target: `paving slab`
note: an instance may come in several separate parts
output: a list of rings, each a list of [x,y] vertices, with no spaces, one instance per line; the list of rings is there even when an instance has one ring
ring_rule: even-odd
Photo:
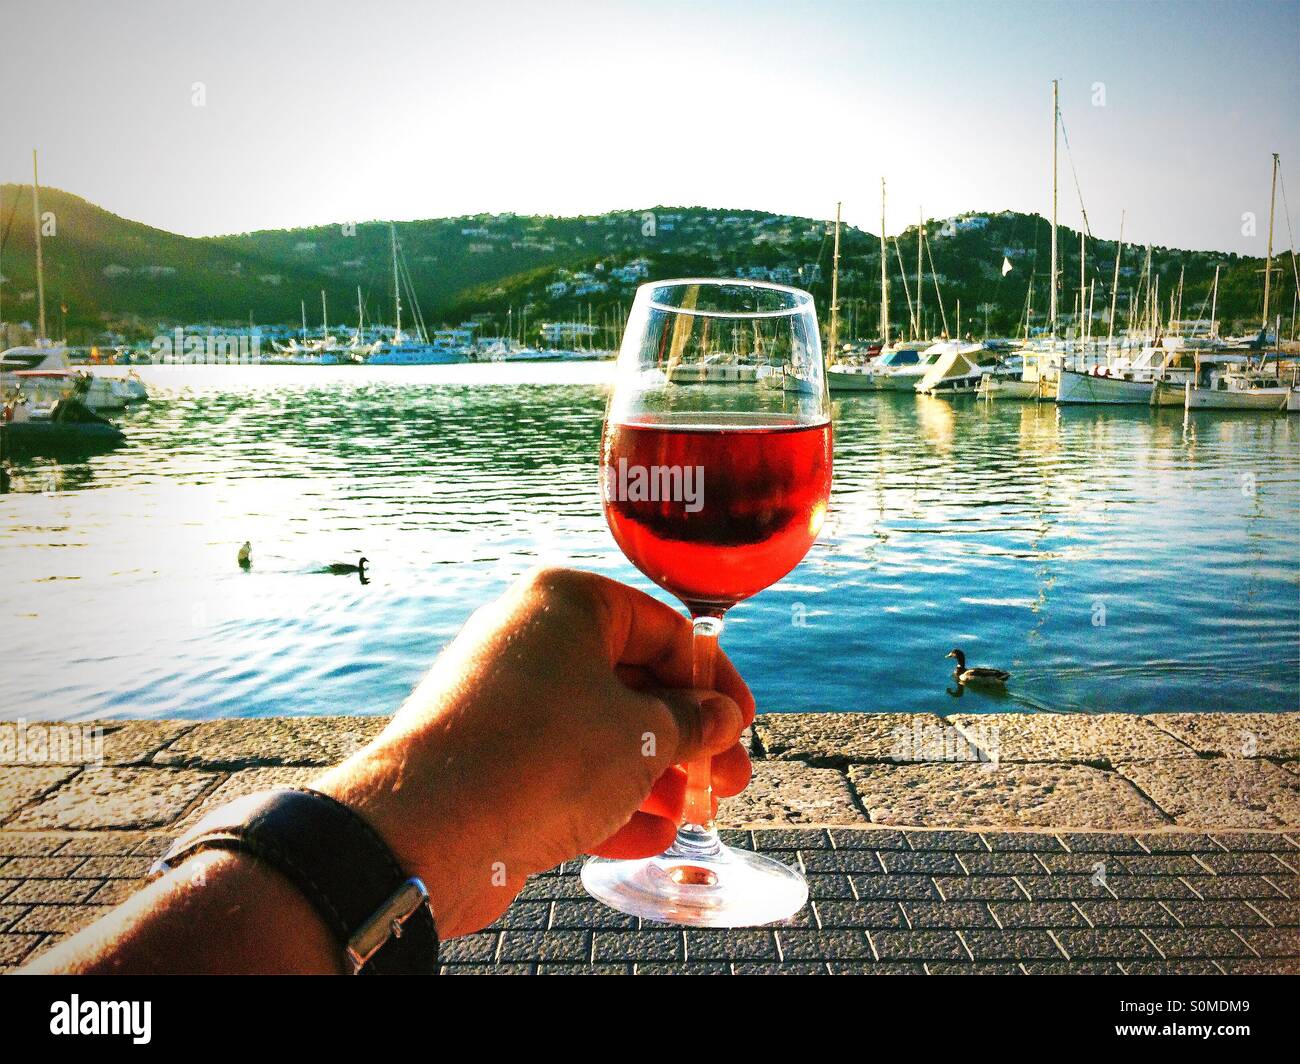
[[[153,757],[153,762],[161,765],[239,769],[272,765],[331,765],[343,760],[362,747],[381,731],[389,718],[383,717],[337,717],[245,718],[202,722],[182,734]]]
[[[24,807],[37,802],[45,795],[75,775],[78,770],[70,767],[44,766],[11,766],[0,769],[0,823],[8,821]]]
[[[15,934],[36,933],[70,933],[88,925],[111,911],[112,906],[88,904],[84,905],[36,905],[29,909],[25,915],[16,921],[11,930]]]
[[[205,796],[200,803],[189,812],[177,826],[177,831],[187,828],[209,813],[230,801],[260,791],[284,786],[293,787],[304,786],[320,776],[322,770],[313,766],[272,766],[233,772]]]
[[[876,761],[977,760],[979,754],[960,733],[934,714],[870,713],[781,713],[759,715],[752,728],[765,758],[801,761],[812,765],[835,766]]]
[[[584,894],[575,860],[533,879],[492,928],[447,945],[442,970],[449,974],[769,974],[1300,973],[1300,766],[1291,736],[1300,714],[1167,718],[1014,715],[988,718],[851,714],[761,717],[756,725],[755,782],[743,796],[722,803],[730,841],[806,869],[812,902],[777,928],[688,932],[610,911]],[[271,785],[300,784],[352,752],[384,726],[380,718],[280,718],[213,722],[109,722],[101,764],[31,764],[19,757],[0,768],[0,969],[16,966],[129,896],[149,863],[182,826],[224,801]],[[1237,729],[1251,732],[1255,756],[1230,749]]]
[[[1300,779],[1266,760],[1215,758],[1210,759],[1125,762],[1117,766],[1117,771],[1132,782],[1177,823],[1198,827],[1233,828],[1267,828],[1300,826]]]
[[[731,827],[812,824],[831,825],[865,824],[866,818],[856,806],[846,778],[838,770],[814,768],[802,764],[772,761],[756,761],[752,782],[742,794],[720,803],[719,820],[722,825]]]
[[[161,770],[146,768],[114,768],[87,768],[51,794],[21,812],[5,826],[28,830],[142,829],[172,824],[184,814],[193,802],[220,780],[219,774],[187,770]]]
[[[33,878],[19,881],[9,889],[4,898],[6,904],[65,905],[72,905],[87,901],[96,891],[99,884],[94,881],[63,879],[45,879]]]
[[[143,720],[121,721],[108,720],[83,722],[0,722],[0,766],[37,762],[59,765],[103,764],[124,765],[143,763],[155,752],[195,725],[186,722],[169,720]]]
[[[68,836],[62,832],[40,833],[23,833],[0,831],[0,857],[23,856],[53,856],[67,844]]]
[[[1169,820],[1123,777],[1084,765],[1040,764],[928,764],[851,766],[847,772],[854,791],[873,822],[894,825],[1004,826],[1108,829],[1153,827]]]
[[[1295,760],[1300,759],[1300,713],[1174,713],[1153,715],[1149,718],[1153,724],[1203,755],[1237,758],[1252,758],[1257,757]]]
[[[1254,900],[1204,898],[1172,876],[1114,877],[1160,883],[1163,894],[1144,887],[1134,899],[1118,899],[1083,875],[995,876],[967,870],[966,861],[989,850],[980,834],[965,830],[931,831],[840,826],[832,832],[808,829],[755,831],[754,840],[776,858],[815,867],[839,855],[921,858],[955,871],[935,877],[910,871],[812,875],[814,902],[788,922],[760,929],[687,929],[655,924],[610,911],[584,895],[578,877],[581,860],[534,878],[504,916],[488,929],[445,943],[440,960],[444,974],[955,974],[1084,974],[1147,970],[1276,973],[1300,969],[1300,939],[1296,907],[1262,876],[1198,876],[1198,890],[1210,894],[1207,883],[1238,881],[1227,893],[1256,895]],[[104,913],[134,885],[129,879],[87,879],[21,877],[0,902],[0,968],[18,965]],[[1091,838],[1087,852],[1115,863],[1132,855],[1133,837],[1113,832],[1075,833],[1069,839]],[[23,877],[57,873],[46,841],[38,852],[13,857]],[[112,876],[131,872],[127,857],[91,854],[77,869]],[[1189,835],[1198,858],[1224,857],[1226,851],[1207,834]],[[1281,833],[1257,832],[1253,856],[1291,846]],[[908,845],[876,851],[868,843],[882,837],[901,837]],[[137,847],[157,837],[121,832]],[[1009,898],[984,888],[996,882],[1010,885]],[[0,831],[0,850],[20,848],[4,844],[13,831]],[[67,835],[69,845],[88,836]]]
[[[150,854],[166,846],[161,836],[143,831],[93,831],[76,833],[58,832],[36,833],[0,833],[0,846],[8,839],[46,839],[55,845],[58,856],[71,855],[87,857],[111,857],[136,855],[146,851]]]
[[[1116,761],[1161,758],[1196,757],[1196,750],[1156,727],[1146,716],[1126,714],[1036,714],[1009,713],[992,715],[956,715],[947,719],[983,754],[983,759],[1005,762],[1050,762],[1113,765]]]

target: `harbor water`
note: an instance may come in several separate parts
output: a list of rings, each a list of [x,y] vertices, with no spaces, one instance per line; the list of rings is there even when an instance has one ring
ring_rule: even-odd
[[[153,401],[116,417],[129,436],[126,447],[77,462],[20,461],[0,506],[0,617],[3,621],[5,717],[33,719],[391,713],[471,612],[539,561],[599,570],[660,595],[617,551],[600,510],[597,459],[609,364],[420,367],[144,367]],[[761,711],[1103,712],[1276,711],[1300,709],[1300,417],[985,402],[884,393],[836,398],[833,504],[820,540],[792,575],[730,613],[722,641],[754,689]],[[1013,673],[1005,698],[954,688],[948,650]],[[368,557],[370,583],[319,570]],[[249,540],[253,564],[242,571],[235,554]]]

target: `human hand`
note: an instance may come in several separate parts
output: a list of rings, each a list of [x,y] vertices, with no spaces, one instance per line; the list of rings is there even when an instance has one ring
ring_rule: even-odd
[[[503,913],[530,875],[589,852],[612,857],[648,857],[669,846],[682,815],[686,774],[677,764],[712,754],[714,797],[738,794],[750,780],[750,763],[738,738],[754,717],[754,698],[728,659],[718,654],[714,692],[692,691],[691,622],[664,603],[607,578],[572,570],[544,569],[525,577],[500,600],[476,612],[375,742],[312,785],[348,803],[372,823],[408,870],[424,880],[442,938],[476,931]]]

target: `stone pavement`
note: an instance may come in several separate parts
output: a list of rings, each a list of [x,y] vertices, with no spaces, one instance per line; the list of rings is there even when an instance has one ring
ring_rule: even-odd
[[[721,811],[732,844],[757,847],[805,870],[813,902],[787,925],[745,930],[699,930],[650,925],[603,908],[583,895],[575,863],[535,878],[497,926],[443,947],[446,972],[1025,973],[1300,972],[1300,714],[1186,714],[1153,716],[828,714],[760,716],[752,737],[755,783]],[[66,726],[0,725],[0,967],[15,967],[124,899],[179,827],[229,798],[278,783],[301,783],[362,745],[384,723],[380,718],[106,722],[101,750],[86,747]]]

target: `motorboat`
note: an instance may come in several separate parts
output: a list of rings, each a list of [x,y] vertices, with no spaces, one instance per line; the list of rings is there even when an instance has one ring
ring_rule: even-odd
[[[679,363],[668,370],[668,379],[675,384],[724,384],[755,383],[773,373],[773,367],[747,362],[742,362],[714,356],[697,362]]]
[[[945,348],[915,385],[916,392],[931,394],[950,394],[973,393],[986,378],[1018,379],[1022,372],[1022,364],[1018,356],[1004,359],[980,343],[953,341],[938,346]]]
[[[84,402],[74,397],[64,397],[47,404],[40,404],[27,399],[12,398],[0,408],[1,451],[12,454],[57,456],[71,452],[108,449],[125,443],[125,436],[119,428],[90,409]]]
[[[926,342],[908,341],[884,350],[878,357],[865,364],[837,362],[827,368],[828,384],[832,392],[890,390],[913,391],[916,383],[946,349],[943,345]]]
[[[56,345],[35,345],[10,348],[0,354],[0,390],[20,390],[26,398],[39,405],[47,405],[61,398],[74,395],[93,411],[119,410],[124,408],[135,392],[135,387],[117,383],[119,378],[101,377],[73,368],[67,358],[66,348]]]
[[[395,339],[379,342],[367,359],[370,365],[436,365],[468,362],[467,356],[461,351],[421,339],[409,338],[399,334]]]

